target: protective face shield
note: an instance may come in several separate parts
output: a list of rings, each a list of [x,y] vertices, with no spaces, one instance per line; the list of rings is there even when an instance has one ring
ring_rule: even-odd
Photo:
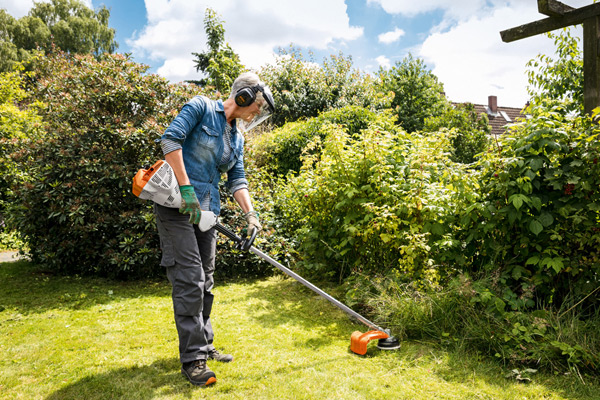
[[[256,86],[243,88],[236,94],[235,99],[237,105],[241,107],[247,107],[256,102],[259,106],[259,112],[252,117],[251,115],[248,119],[237,118],[237,128],[243,132],[247,132],[260,124],[270,117],[274,111],[274,102],[272,94],[270,90],[267,86],[257,85]]]

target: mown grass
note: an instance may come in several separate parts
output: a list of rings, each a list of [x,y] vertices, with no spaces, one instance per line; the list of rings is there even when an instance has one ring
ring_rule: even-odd
[[[555,399],[600,399],[600,383],[592,380],[581,381],[574,375],[531,375],[531,383],[523,383],[505,377],[510,371],[491,361],[463,352],[450,352],[427,343],[404,342],[400,351],[382,352],[371,345],[365,358],[348,351],[350,333],[366,329],[354,323],[343,313],[297,283],[280,277],[240,282],[218,282],[213,316],[217,347],[236,356],[232,364],[208,363],[217,375],[218,383],[206,389],[192,387],[179,373],[177,336],[173,321],[169,286],[166,281],[118,282],[99,279],[53,276],[24,261],[0,263],[0,399],[183,399],[196,398],[227,399]]]

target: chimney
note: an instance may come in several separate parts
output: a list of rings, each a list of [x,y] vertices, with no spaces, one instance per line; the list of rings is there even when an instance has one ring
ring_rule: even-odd
[[[498,112],[497,105],[497,96],[488,96],[488,107],[490,111],[490,112],[494,114]]]

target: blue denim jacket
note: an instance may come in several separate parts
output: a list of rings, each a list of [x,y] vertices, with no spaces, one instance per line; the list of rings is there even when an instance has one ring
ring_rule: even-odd
[[[169,152],[181,148],[186,171],[200,202],[208,193],[210,197],[210,210],[218,215],[220,211],[219,183],[222,172],[227,172],[227,180],[226,185],[230,190],[233,185],[248,184],[245,175],[243,159],[243,151],[244,139],[242,134],[238,132],[234,124],[231,134],[232,155],[228,164],[219,166],[224,150],[223,134],[227,123],[222,100],[215,101],[202,96],[196,96],[185,105],[158,141],[169,140]]]

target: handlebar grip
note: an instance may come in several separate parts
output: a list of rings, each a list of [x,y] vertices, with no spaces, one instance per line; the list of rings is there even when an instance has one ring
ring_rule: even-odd
[[[218,223],[214,226],[216,230],[224,235],[238,244],[240,244],[243,240],[242,238],[238,236],[233,232],[228,229],[222,225]]]

